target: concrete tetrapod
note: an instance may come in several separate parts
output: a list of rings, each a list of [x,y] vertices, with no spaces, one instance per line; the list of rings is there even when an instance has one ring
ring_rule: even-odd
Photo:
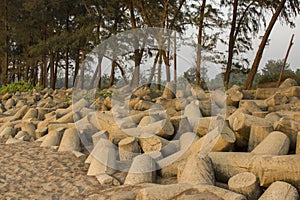
[[[292,119],[285,117],[284,117],[279,120],[279,121],[274,124],[274,127],[276,131],[280,131],[286,134],[289,138],[291,142],[291,149],[294,150],[295,150],[296,145],[297,141],[297,135],[300,130],[300,121]]]
[[[46,147],[57,146],[60,144],[62,134],[63,134],[64,129],[63,128],[59,128],[61,129],[51,131],[48,133],[43,141],[40,146],[42,147]]]
[[[261,142],[273,131],[273,127],[272,125],[264,126],[252,125],[251,127],[249,139],[248,144],[248,152],[250,152]]]
[[[122,140],[118,143],[119,152],[119,156],[120,160],[131,160],[136,156],[139,154],[140,154],[141,150],[137,140],[135,137],[128,137]]]
[[[236,119],[235,117],[232,127],[234,132],[235,131],[237,134],[237,145],[243,147],[248,144],[249,139],[250,135],[251,126],[255,124],[255,125],[266,126],[271,125],[271,123],[269,121],[259,117],[257,117],[250,115],[241,113],[241,114],[236,116]]]
[[[209,132],[217,127],[223,126],[222,125],[223,121],[222,118],[218,117],[203,117],[198,120],[194,128],[194,132],[200,137],[204,136],[205,135]]]
[[[290,141],[288,137],[283,133],[278,131],[273,131],[275,132],[271,132],[260,144],[254,148],[251,152],[255,154],[275,155],[284,155],[288,154],[290,145]]]
[[[116,147],[108,140],[103,139],[101,138],[96,145],[91,153],[91,159],[90,164],[87,175],[90,176],[96,176],[96,175],[105,173],[109,175],[113,174],[115,172],[116,166]]]
[[[234,133],[227,125],[227,123],[225,123],[223,127],[223,130],[219,131],[219,128],[216,128],[192,144],[190,148],[191,152],[196,153],[200,153],[198,152],[205,153],[203,154],[208,153],[212,151],[229,151],[233,146],[236,140],[236,137]]]
[[[62,137],[60,145],[58,151],[80,151],[80,139],[78,135],[77,130],[74,126],[73,128],[66,129]]]
[[[193,132],[188,132],[183,134],[182,134],[180,138],[179,137],[179,142],[180,150],[185,150],[189,149],[192,144],[198,140],[199,140],[199,137]]]
[[[229,189],[232,191],[242,194],[246,196],[248,200],[257,200],[260,196],[262,192],[261,188],[260,188],[258,179],[253,173],[247,172],[243,172],[245,173],[240,173],[230,178],[228,182]]]
[[[300,198],[296,188],[289,184],[285,182],[279,181],[273,182],[270,186],[263,194],[259,199],[260,200],[277,200],[281,199],[288,200],[297,200]]]
[[[173,199],[184,192],[192,189],[192,186],[188,184],[172,184],[170,185],[158,185],[151,187],[144,188],[139,191],[137,195],[136,200],[162,200]]]
[[[170,119],[170,120],[173,125],[174,129],[176,136],[175,134],[175,139],[177,139],[183,134],[187,132],[193,131],[192,130],[192,129],[190,125],[187,117],[185,116],[175,116],[171,118]]]
[[[195,188],[193,189],[197,189],[199,193],[204,192],[209,192],[225,200],[247,200],[247,199],[244,195],[237,193],[218,187],[211,185],[198,185],[193,187]]]
[[[215,174],[217,181],[227,182],[229,178],[239,173],[246,172],[250,172],[254,174],[260,179],[260,186],[267,187],[276,181],[284,181],[289,183],[300,189],[300,155],[283,155],[279,156],[265,155],[256,155],[251,153],[233,152],[212,152],[208,154],[212,161]]]
[[[156,168],[157,170],[156,163],[152,157],[146,154],[142,154],[142,155],[137,156],[134,158],[128,173],[125,180],[124,184],[127,185],[135,185],[141,183],[152,183],[155,181],[156,177]]]
[[[295,153],[296,151],[296,154],[300,154],[300,132],[298,132],[297,137],[296,149]]]
[[[212,164],[210,158],[201,154],[193,154],[189,156],[185,165],[182,172],[178,178],[178,183],[188,183],[192,185],[197,185],[201,184],[214,185],[215,183],[215,179],[214,172],[212,166]]]
[[[199,102],[197,101],[193,101],[195,102],[192,102],[188,105],[185,107],[184,114],[184,116],[187,116],[189,122],[192,128],[194,128],[197,123],[200,117],[201,119],[202,115],[202,114],[199,108]]]

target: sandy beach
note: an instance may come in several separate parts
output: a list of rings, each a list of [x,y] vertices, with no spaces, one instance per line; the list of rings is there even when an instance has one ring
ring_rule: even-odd
[[[39,147],[40,143],[32,142],[34,143],[24,142],[16,144],[5,144],[1,141],[0,146],[0,199],[61,199],[83,199],[104,189],[107,186],[101,186],[95,177],[91,177],[87,176],[88,165],[84,164],[84,158],[76,158],[72,153],[62,153],[50,148],[43,148]]]

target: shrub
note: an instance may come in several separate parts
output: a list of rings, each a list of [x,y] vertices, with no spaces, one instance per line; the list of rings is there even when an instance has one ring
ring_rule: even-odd
[[[7,85],[0,88],[0,95],[2,95],[8,93],[16,93],[17,91],[22,92],[32,92],[34,88],[31,84],[30,84],[26,82],[22,81],[20,82],[12,83]]]

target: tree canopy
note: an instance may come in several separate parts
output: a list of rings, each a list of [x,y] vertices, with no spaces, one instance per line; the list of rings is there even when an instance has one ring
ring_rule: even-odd
[[[80,76],[84,77],[84,72],[81,67],[89,52],[108,38],[121,32],[138,28],[157,27],[164,29],[170,29],[185,35],[192,30],[196,29],[194,41],[192,45],[202,47],[195,51],[196,58],[194,68],[189,71],[196,75],[195,79],[198,86],[205,78],[205,63],[201,60],[208,60],[222,66],[224,70],[224,82],[228,84],[230,75],[238,66],[242,70],[249,67],[251,60],[245,59],[244,54],[254,49],[252,42],[267,25],[267,18],[278,10],[278,20],[293,27],[295,26],[295,17],[300,13],[299,0],[266,1],[262,0],[223,0],[219,2],[207,0],[198,1],[174,0],[108,0],[33,0],[29,1],[15,0],[2,0],[0,4],[0,26],[0,42],[1,84],[5,85],[12,82],[23,81],[36,85],[55,88],[60,86],[73,87],[76,77]],[[144,60],[153,60],[153,66],[149,73],[150,79],[161,81],[162,65],[166,67],[166,81],[171,81],[170,67],[174,67],[175,73],[172,79],[176,79],[177,68],[176,63],[176,54],[171,54],[170,50],[152,49],[144,49],[142,44],[136,41],[131,44],[135,50],[123,58],[134,62],[134,68],[127,67],[123,61],[118,58],[111,59],[111,71],[109,75],[103,74],[102,69],[103,56],[99,58],[96,76],[103,77],[98,80],[97,87],[102,88],[101,83],[105,80],[105,85],[112,86],[118,79],[116,73],[120,72],[123,77],[128,77],[129,72],[132,76],[131,85],[137,85],[140,81],[142,71],[140,67]],[[228,52],[224,53],[218,49],[220,44],[228,46]],[[255,62],[249,75],[254,76],[257,71]],[[175,39],[169,39],[177,37],[171,35],[166,43],[176,43]],[[90,77],[95,85],[94,77]],[[187,71],[190,69],[184,69],[180,71]],[[279,5],[283,6],[279,11]],[[248,77],[249,81],[254,77]]]

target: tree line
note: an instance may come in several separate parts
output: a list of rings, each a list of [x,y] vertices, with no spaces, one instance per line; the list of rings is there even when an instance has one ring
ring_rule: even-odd
[[[65,89],[73,85],[87,54],[94,48],[111,36],[129,30],[150,27],[156,27],[174,30],[183,35],[192,27],[197,29],[196,50],[196,75],[195,84],[200,86],[203,80],[202,71],[203,49],[212,52],[212,61],[224,65],[224,85],[228,87],[231,73],[235,67],[251,66],[244,87],[248,89],[251,87],[266,45],[275,23],[279,20],[291,27],[295,26],[295,18],[300,12],[300,2],[296,0],[223,0],[219,1],[203,0],[107,0],[34,0],[27,1],[20,0],[1,0],[0,5],[0,15],[1,19],[0,40],[1,84],[5,85],[18,81],[23,81],[44,87],[56,88],[60,72],[63,73]],[[133,77],[131,82],[133,86],[139,84],[140,65],[145,54],[154,55],[154,64],[158,64],[157,70],[159,79],[161,63],[166,64],[166,80],[170,81],[170,62],[172,58],[175,72],[174,78],[176,81],[176,54],[172,55],[164,50],[158,49],[153,49],[149,52],[142,48],[136,48],[128,58],[134,62]],[[253,49],[252,42],[263,29],[265,31],[255,57],[253,61],[245,59],[245,54]],[[116,59],[111,62],[111,71],[109,79],[109,86],[114,85],[115,69],[119,69],[122,74],[126,73],[125,66],[119,65]],[[227,52],[218,51],[219,42],[227,46]],[[101,88],[101,78],[96,87]],[[101,58],[99,71],[101,77]],[[229,33],[224,38],[224,32]]]

